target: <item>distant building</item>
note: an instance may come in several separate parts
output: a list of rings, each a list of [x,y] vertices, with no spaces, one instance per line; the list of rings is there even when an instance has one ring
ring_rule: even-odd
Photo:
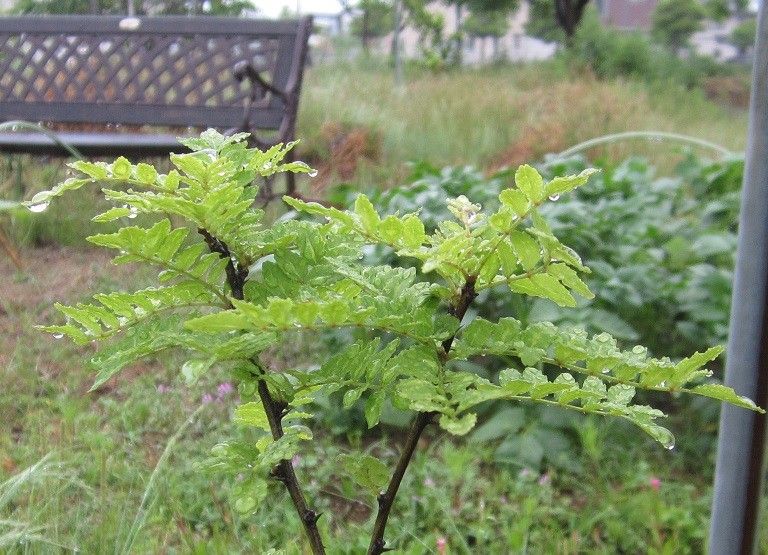
[[[597,0],[596,5],[603,23],[615,28],[625,30],[640,30],[647,31],[651,29],[653,14],[659,0]]]

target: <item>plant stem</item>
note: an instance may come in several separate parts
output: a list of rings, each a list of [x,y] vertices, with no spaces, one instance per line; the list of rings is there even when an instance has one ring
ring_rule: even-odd
[[[281,460],[273,472],[273,476],[284,484],[288,491],[295,508],[304,526],[313,554],[317,555],[325,553],[321,535],[316,524],[321,514],[309,508],[290,460]],[[277,403],[269,392],[267,384],[263,379],[259,378],[258,385],[258,392],[268,420],[273,438],[277,440],[284,436],[281,422],[282,414],[282,407]]]
[[[368,555],[378,555],[391,549],[386,546],[384,535],[389,515],[403,477],[408,467],[421,435],[434,416],[435,412],[419,412],[414,418],[410,426],[407,438],[394,472],[386,490],[378,496],[379,507],[368,550]],[[476,296],[475,286],[476,276],[469,276],[466,281],[455,304],[449,309],[449,313],[461,322],[469,307]],[[455,339],[455,334],[442,342],[443,356],[448,354]]]
[[[368,555],[379,555],[388,550],[383,539],[388,517],[398,491],[400,484],[423,431],[430,422],[434,414],[421,412],[417,414],[411,424],[407,438],[395,470],[386,490],[378,495],[379,508],[373,530],[371,542],[368,551]]]
[[[289,493],[294,506],[303,525],[312,550],[313,555],[325,555],[325,550],[317,524],[320,514],[309,508],[295,472],[291,460],[281,460],[273,471],[273,477],[284,484]],[[229,259],[226,269],[227,281],[231,290],[232,297],[240,300],[244,298],[244,287],[248,272],[247,267],[237,267],[226,244],[215,237],[205,230],[200,229],[199,232],[204,238],[211,251],[218,253],[222,258]],[[282,427],[283,406],[273,398],[263,377],[265,371],[256,358],[250,360],[260,370],[256,375],[259,396],[268,420],[272,436],[275,441],[279,440],[284,434]]]

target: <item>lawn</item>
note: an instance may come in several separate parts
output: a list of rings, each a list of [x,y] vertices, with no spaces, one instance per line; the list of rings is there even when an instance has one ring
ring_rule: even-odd
[[[88,392],[94,373],[86,361],[95,352],[91,346],[78,348],[34,330],[33,324],[55,319],[52,302],[80,302],[96,292],[149,285],[150,275],[129,267],[110,267],[106,254],[85,248],[83,237],[102,227],[87,222],[97,209],[96,193],[83,192],[39,215],[15,218],[9,228],[24,257],[25,270],[17,273],[9,259],[0,260],[0,532],[0,552],[24,553],[81,551],[85,553],[265,553],[281,545],[288,554],[307,550],[295,534],[301,525],[281,489],[253,517],[239,517],[230,502],[237,478],[208,471],[202,464],[216,442],[248,435],[230,421],[238,397],[228,376],[212,372],[188,388],[180,376],[181,359],[173,354],[135,364],[94,392]],[[673,405],[670,426],[678,437],[678,448],[668,452],[621,423],[570,416],[556,410],[486,411],[486,423],[465,444],[435,430],[424,439],[394,511],[388,541],[408,553],[638,553],[701,553],[704,549],[710,501],[717,413],[715,404]],[[342,181],[361,187],[392,187],[407,182],[411,162],[425,160],[436,166],[472,164],[485,172],[529,161],[599,135],[631,130],[671,131],[708,139],[735,151],[743,149],[746,132],[745,111],[709,102],[701,91],[618,80],[602,81],[556,62],[434,75],[413,69],[403,89],[393,88],[390,75],[380,67],[322,66],[308,70],[299,119],[300,155],[321,171],[304,189],[320,197]],[[334,463],[337,454],[362,446],[392,464],[401,430],[394,412],[382,428],[367,433],[360,413],[341,412],[336,399],[329,399],[315,428],[321,441],[295,461],[312,497],[317,499],[334,553],[357,553],[364,548],[375,498],[359,496]],[[4,172],[2,195],[22,187],[27,197],[65,173],[60,166],[22,158]],[[589,154],[610,162],[638,153],[650,157],[663,175],[686,154],[679,144],[620,142]],[[305,361],[311,352],[332,348],[334,338],[303,337],[299,343],[269,353],[275,364]],[[515,424],[518,441],[536,440],[539,457],[494,431],[493,419]],[[41,460],[28,474],[18,474]]]

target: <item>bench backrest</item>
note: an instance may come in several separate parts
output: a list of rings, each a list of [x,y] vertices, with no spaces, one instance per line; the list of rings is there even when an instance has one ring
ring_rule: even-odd
[[[129,18],[118,16],[24,16],[0,18],[0,120],[20,120],[51,122],[81,122],[167,126],[228,128],[242,125],[246,103],[251,93],[251,83],[236,77],[235,68],[238,63],[250,64],[268,84],[286,93],[286,98],[264,90],[251,106],[249,115],[250,127],[257,129],[277,129],[284,125],[286,116],[295,118],[295,103],[299,92],[311,20],[281,21],[208,17],[151,17]]]

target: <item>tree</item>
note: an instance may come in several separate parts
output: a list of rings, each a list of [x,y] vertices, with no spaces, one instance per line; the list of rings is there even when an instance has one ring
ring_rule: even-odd
[[[481,11],[471,13],[464,23],[463,28],[467,34],[484,39],[490,37],[494,39],[494,56],[498,55],[498,39],[504,35],[507,31],[509,26],[508,21],[508,13],[500,11]],[[481,58],[485,61],[485,43],[483,43]]]
[[[652,35],[658,40],[674,51],[686,46],[692,34],[700,29],[702,21],[706,15],[704,8],[697,0],[661,0],[657,6],[653,16]]]
[[[708,18],[717,22],[722,22],[730,16],[731,12],[731,7],[728,0],[706,0],[705,6]]]
[[[362,43],[364,52],[367,54],[369,51],[371,39],[381,37],[391,32],[394,28],[394,13],[392,4],[384,0],[360,0],[357,7],[361,12],[351,21],[351,30],[352,34],[360,38]]]
[[[525,28],[527,34],[549,42],[563,42],[565,38],[562,28],[558,24],[555,14],[554,3],[550,0],[528,0],[529,6],[529,18]]]
[[[571,46],[577,29],[582,19],[589,0],[528,0],[530,5],[530,15],[526,30],[528,34],[541,38],[542,40],[564,42],[567,46]]]
[[[585,8],[590,0],[555,0],[555,14],[558,25],[562,28],[566,35],[566,42],[570,43],[582,18]]]
[[[755,18],[752,18],[744,21],[734,28],[730,36],[731,43],[738,49],[741,56],[745,55],[749,49],[753,47],[755,43],[755,39],[757,31],[757,22]]]

